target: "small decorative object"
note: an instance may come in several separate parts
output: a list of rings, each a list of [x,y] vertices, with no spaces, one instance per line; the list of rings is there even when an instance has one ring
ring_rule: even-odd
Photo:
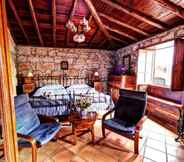
[[[76,42],[81,43],[85,41],[85,36],[82,32],[81,34],[75,34],[73,37],[73,41]]]
[[[33,74],[31,70],[30,69],[27,75],[27,77],[33,77]]]
[[[24,77],[24,84],[29,84],[33,82],[33,74],[31,70],[29,70],[26,77]]]
[[[131,74],[131,56],[130,55],[127,55],[123,56],[123,64],[126,70],[126,74]]]
[[[83,17],[83,18],[78,25],[76,25],[70,20],[67,22],[66,27],[72,31],[73,33],[77,33],[73,36],[73,41],[79,43],[81,43],[85,41],[85,37],[84,33],[88,32],[91,28],[90,27],[88,23],[88,19],[87,21],[85,17]]]
[[[61,70],[68,70],[68,61],[61,61],[60,66],[61,66]]]
[[[126,70],[124,65],[120,64],[118,65],[116,65],[113,71],[113,74],[116,75],[122,75],[126,73]]]
[[[88,97],[83,97],[82,95],[81,99],[76,100],[76,106],[78,108],[76,108],[78,112],[80,107],[81,114],[82,116],[86,116],[88,112],[87,113],[87,108],[91,105],[90,100]]]
[[[98,81],[100,81],[99,74],[96,70],[93,74],[92,78],[93,82]]]

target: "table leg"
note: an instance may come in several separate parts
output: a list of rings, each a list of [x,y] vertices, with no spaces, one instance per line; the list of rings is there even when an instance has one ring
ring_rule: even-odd
[[[93,145],[95,141],[94,128],[94,127],[92,127],[91,130],[92,141]]]
[[[73,139],[74,140],[73,144],[76,145],[76,144],[77,138],[76,140],[77,136],[76,138],[77,134],[76,131],[73,125],[72,127]]]

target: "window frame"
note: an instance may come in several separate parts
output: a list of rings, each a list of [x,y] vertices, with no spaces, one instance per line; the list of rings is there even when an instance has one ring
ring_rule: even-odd
[[[170,40],[172,41],[168,41],[161,43],[151,46],[148,47],[143,49],[139,49],[138,51],[137,68],[137,84],[148,84],[152,85],[157,86],[168,88],[171,88],[172,86],[172,77],[173,69],[172,71],[174,56],[174,40]],[[170,73],[171,73],[170,81],[170,85],[166,84],[165,85],[161,84],[158,84],[154,83],[155,70],[156,60],[155,62],[156,58],[156,51],[159,50],[166,49],[168,48],[173,48],[172,60],[171,69]],[[144,51],[145,59],[144,77],[144,83],[139,83],[138,80],[138,76],[140,72],[139,71],[139,65],[140,61],[139,60],[139,56],[141,51]],[[148,83],[146,80],[146,76],[147,72],[146,73],[147,58],[148,52],[146,52],[150,50],[153,51],[152,57],[151,68],[151,82]],[[173,44],[162,48],[158,48],[157,50],[156,46],[166,43],[169,42],[170,42]],[[153,49],[148,49],[151,47]],[[143,73],[142,71],[141,73]]]

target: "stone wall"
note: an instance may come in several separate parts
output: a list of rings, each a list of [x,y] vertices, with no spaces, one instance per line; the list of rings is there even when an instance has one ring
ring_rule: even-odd
[[[150,38],[144,40],[131,45],[124,48],[122,48],[116,51],[116,58],[115,62],[118,64],[122,64],[122,57],[126,55],[131,55],[131,65],[134,72],[136,73],[137,69],[138,51],[139,49],[154,45],[160,43],[167,41],[172,40],[179,37],[184,37],[184,25],[181,25],[181,26],[174,28],[170,30],[157,35]]]
[[[171,40],[178,37],[184,37],[184,25],[180,26],[152,37],[120,49],[116,51],[111,51],[91,49],[83,49],[51,48],[47,48],[24,46],[17,46],[17,70],[18,74],[28,75],[27,74],[30,69],[34,75],[62,75],[62,72],[60,68],[60,62],[67,60],[69,63],[69,69],[66,73],[70,76],[80,76],[82,77],[90,75],[96,70],[100,73],[101,77],[106,78],[108,74],[111,70],[114,64],[122,63],[122,56],[131,54],[131,65],[134,72],[136,73],[137,69],[138,50],[155,44]]]
[[[113,65],[113,53],[115,52],[103,50],[87,49],[78,49],[56,48],[47,48],[23,46],[17,46],[17,68],[18,74],[23,74],[24,76],[27,75],[27,74],[30,69],[33,73],[33,75],[62,75],[62,72],[60,68],[60,63],[61,61],[65,61],[67,60],[69,64],[69,70],[65,72],[70,76],[77,76],[84,77],[90,75],[96,70],[98,71],[101,77],[106,78]]]

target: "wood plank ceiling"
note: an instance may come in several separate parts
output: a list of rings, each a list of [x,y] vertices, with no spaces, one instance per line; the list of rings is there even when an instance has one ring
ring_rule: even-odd
[[[154,35],[172,28],[182,24],[184,24],[184,0],[110,0],[7,0],[7,11],[9,27],[16,44],[21,45],[26,45],[48,47],[80,48],[113,49],[117,49]],[[73,33],[65,27],[67,21],[70,19],[77,25],[84,16],[88,19],[91,29],[89,32],[85,33],[86,41],[83,43],[78,44],[73,41]]]

